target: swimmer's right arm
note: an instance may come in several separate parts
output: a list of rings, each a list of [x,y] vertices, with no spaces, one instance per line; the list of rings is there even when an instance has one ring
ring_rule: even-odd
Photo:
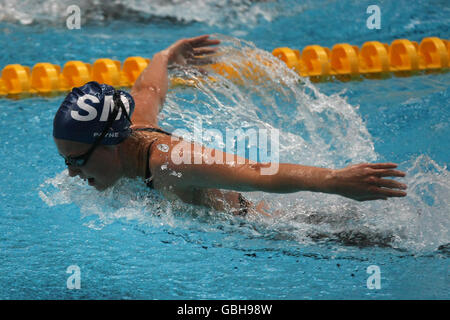
[[[197,145],[197,152],[193,144],[186,141],[177,142],[169,137],[159,138],[158,144],[163,143],[169,145],[168,152],[162,151],[156,146],[152,147],[151,168],[154,175],[155,186],[181,188],[213,188],[240,191],[261,191],[273,193],[289,193],[301,191],[309,191],[336,194],[359,201],[386,199],[390,197],[406,197],[406,192],[397,189],[405,190],[407,185],[384,177],[404,177],[405,173],[395,169],[398,165],[391,163],[377,163],[373,164],[365,163],[354,165],[341,169],[324,168],[285,163],[269,164],[253,163],[246,159],[240,158],[235,155],[228,155],[222,151],[210,149]],[[209,164],[205,163],[205,159],[213,155],[218,159],[234,159],[226,164],[215,163]],[[264,174],[264,169],[276,165],[277,170],[269,174]],[[195,164],[197,159],[202,159],[200,164]]]
[[[132,88],[131,93],[135,101],[135,109],[131,118],[135,126],[157,125],[157,116],[166,96],[168,88],[168,74],[167,70],[170,65],[201,65],[210,62],[208,55],[216,52],[216,48],[210,47],[221,42],[218,40],[213,40],[209,39],[209,35],[202,36],[186,39],[181,39],[166,49],[155,54],[146,68],[139,76]]]

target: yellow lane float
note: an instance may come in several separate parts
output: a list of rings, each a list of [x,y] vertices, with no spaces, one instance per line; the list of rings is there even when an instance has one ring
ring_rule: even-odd
[[[394,40],[390,45],[375,41],[366,42],[360,48],[346,43],[335,44],[331,49],[317,45],[306,46],[302,51],[285,47],[277,48],[273,50],[272,54],[301,76],[308,77],[315,81],[324,81],[333,78],[346,81],[363,76],[367,78],[379,78],[391,73],[397,76],[408,76],[419,72],[446,71],[450,66],[450,41],[434,37],[425,38],[419,43],[405,39]],[[132,86],[141,73],[147,66],[151,59],[141,57],[129,57],[123,62],[106,58],[96,60],[92,65],[81,61],[68,61],[61,70],[60,66],[48,62],[38,63],[31,68],[17,64],[9,64],[2,69],[0,81],[0,95],[18,95],[26,93],[36,94],[47,94],[67,91],[74,87],[80,86],[89,81],[95,81],[108,84],[116,87],[128,87]],[[220,62],[210,66],[215,73],[242,84],[245,78],[264,82],[264,72],[249,59],[242,64]],[[197,86],[199,79],[193,79],[171,78],[171,87],[190,86]],[[257,55],[252,59],[269,66],[272,62]],[[217,81],[212,77],[207,77],[211,81]]]

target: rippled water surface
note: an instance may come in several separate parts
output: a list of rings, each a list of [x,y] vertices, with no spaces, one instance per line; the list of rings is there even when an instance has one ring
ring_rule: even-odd
[[[389,42],[400,37],[418,41],[425,37],[434,35],[448,40],[449,8],[445,1],[381,1],[382,27],[379,31],[365,28],[367,1],[171,1],[120,1],[95,7],[96,1],[78,1],[82,14],[82,30],[66,30],[64,13],[69,1],[0,1],[0,66],[13,63],[28,65],[48,61],[62,65],[69,60],[92,62],[103,56],[123,61],[128,56],[150,56],[182,37],[214,32],[222,41],[221,60],[243,65],[249,58],[265,72],[263,81],[246,80],[243,86],[216,75],[217,82],[203,82],[196,88],[179,88],[170,91],[160,118],[160,125],[167,130],[183,129],[193,133],[195,123],[201,119],[203,127],[225,133],[226,129],[278,129],[280,133],[279,151],[280,161],[319,166],[340,167],[363,161],[394,161],[407,173],[408,198],[361,203],[335,196],[305,192],[286,195],[246,193],[251,200],[265,199],[278,214],[272,218],[250,217],[245,219],[169,201],[158,194],[147,190],[142,182],[124,179],[114,187],[101,193],[92,189],[78,178],[69,178],[62,159],[57,155],[51,132],[53,116],[63,97],[0,98],[0,177],[0,299],[71,299],[75,298],[176,299],[398,299],[449,298],[450,195],[448,166],[450,157],[449,99],[450,73],[432,73],[411,77],[345,82],[312,83],[299,77],[270,55],[274,48],[284,46],[300,49],[314,43],[329,46],[342,41],[358,45],[370,40]],[[81,271],[81,290],[68,290],[66,268],[77,264]],[[369,265],[378,265],[381,271],[381,290],[369,290],[366,285]],[[204,142],[218,148],[214,140]]]

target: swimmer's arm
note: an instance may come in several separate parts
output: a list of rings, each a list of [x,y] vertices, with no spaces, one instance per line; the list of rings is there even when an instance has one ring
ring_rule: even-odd
[[[138,78],[132,88],[131,93],[135,101],[135,110],[131,118],[135,126],[144,126],[149,124],[155,126],[157,125],[157,116],[161,108],[164,103],[168,88],[168,67],[175,64],[180,66],[187,65],[202,65],[210,62],[208,55],[216,52],[216,49],[211,47],[220,43],[219,40],[210,40],[208,35],[201,36],[187,39],[181,39],[166,49],[155,54],[146,68]]]
[[[301,191],[319,192],[336,194],[360,201],[384,199],[391,197],[401,197],[406,196],[405,192],[392,189],[406,189],[406,185],[397,181],[383,178],[388,176],[401,177],[406,176],[403,172],[394,169],[398,166],[392,163],[369,164],[365,163],[351,166],[341,169],[324,168],[285,163],[271,163],[267,164],[255,163],[243,158],[216,150],[192,144],[185,141],[177,142],[169,137],[159,139],[159,143],[169,144],[169,151],[165,152],[158,150],[156,142],[152,149],[151,166],[155,183],[170,185],[183,188],[210,188],[225,189],[237,191],[261,191],[273,193],[289,193]],[[208,165],[206,159],[210,158],[223,159],[224,164],[213,163]],[[203,164],[193,164],[200,159]],[[161,170],[163,163],[167,169]],[[193,151],[188,156],[189,150]]]
[[[131,119],[136,126],[157,125],[157,116],[162,105],[163,105],[168,88],[168,82],[167,69],[169,61],[168,53],[166,51],[162,51],[155,54],[149,64],[139,76],[132,88],[131,93],[135,102],[135,109],[132,115]]]

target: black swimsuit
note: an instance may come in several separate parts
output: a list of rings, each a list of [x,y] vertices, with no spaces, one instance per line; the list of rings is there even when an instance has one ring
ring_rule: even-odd
[[[146,171],[145,175],[145,179],[144,181],[149,188],[153,188],[153,177],[150,170],[149,163],[150,155],[150,151],[151,147],[156,140],[153,140],[148,147],[147,152]],[[141,128],[133,129],[133,131],[141,131],[156,132],[165,134],[170,136],[172,135],[171,133],[158,128],[148,127],[146,128]]]

